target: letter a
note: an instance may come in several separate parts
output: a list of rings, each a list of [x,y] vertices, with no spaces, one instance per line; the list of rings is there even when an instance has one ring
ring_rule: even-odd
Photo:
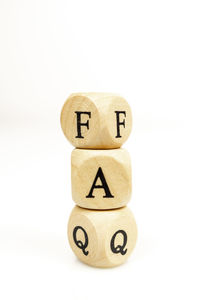
[[[98,189],[103,188],[105,192],[105,196],[104,194],[103,198],[114,198],[114,197],[111,193],[107,183],[106,181],[102,170],[100,166],[98,170],[95,178],[89,193],[86,197],[87,198],[93,198],[96,196],[93,196],[93,191],[95,188]],[[96,183],[99,177],[100,181],[101,179],[102,185],[96,185]]]

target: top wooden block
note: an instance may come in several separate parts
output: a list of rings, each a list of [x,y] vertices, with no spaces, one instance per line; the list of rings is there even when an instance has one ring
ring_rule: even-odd
[[[70,97],[65,102],[61,112],[61,126],[66,138],[70,141],[72,145],[78,148],[89,148],[100,149],[119,148],[126,141],[130,134],[132,126],[132,118],[130,106],[125,99],[117,95],[106,93],[75,93],[70,95]]]

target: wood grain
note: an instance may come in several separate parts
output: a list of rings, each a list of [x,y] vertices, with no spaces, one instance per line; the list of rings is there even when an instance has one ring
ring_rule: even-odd
[[[126,207],[114,210],[100,211],[83,209],[77,206],[76,205],[71,214],[68,224],[68,237],[71,248],[77,257],[83,262],[91,266],[104,268],[117,266],[125,262],[130,255],[135,246],[137,238],[137,229],[134,217],[130,209]]]
[[[132,187],[131,172],[131,162],[129,154],[125,149],[99,150],[77,149],[72,151],[71,160],[71,173],[72,193],[72,197],[76,204],[84,208],[95,209],[110,209],[122,207],[126,205],[130,199]]]
[[[69,97],[63,106],[61,113],[61,127],[66,137],[74,147],[81,148],[107,149],[112,148],[119,148],[127,139],[131,131],[132,125],[132,118],[130,106],[125,99],[118,95],[106,93],[77,93],[69,96]]]

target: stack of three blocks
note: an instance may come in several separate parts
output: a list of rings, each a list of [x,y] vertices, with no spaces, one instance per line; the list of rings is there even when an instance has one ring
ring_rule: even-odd
[[[71,160],[72,197],[76,204],[71,214],[68,224],[68,237],[71,248],[79,259],[86,264],[97,267],[113,267],[122,264],[128,258],[135,246],[137,237],[137,227],[132,213],[126,205],[130,199],[131,195],[131,163],[129,153],[124,149],[120,148],[127,139],[131,131],[132,125],[131,109],[125,99],[117,95],[101,93],[77,93],[71,95],[64,104],[61,114],[61,125],[66,138],[77,148],[72,151]]]

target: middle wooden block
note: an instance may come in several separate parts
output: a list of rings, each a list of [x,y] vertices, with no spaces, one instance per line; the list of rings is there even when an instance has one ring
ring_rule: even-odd
[[[131,195],[132,180],[131,177],[131,163],[129,154],[125,149],[103,150],[76,149],[72,151],[71,160],[71,172],[72,194],[73,201],[82,208],[97,209],[113,209],[122,207],[126,205],[130,199]]]

